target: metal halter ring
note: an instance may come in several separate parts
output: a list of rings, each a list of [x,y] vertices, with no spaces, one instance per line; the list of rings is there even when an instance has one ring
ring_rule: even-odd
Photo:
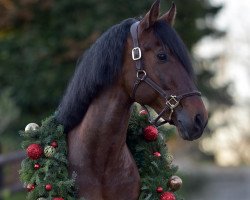
[[[179,105],[179,101],[177,100],[177,96],[173,95],[171,95],[169,100],[166,101],[166,105],[167,105],[171,108],[169,109],[174,109],[175,108]]]
[[[142,81],[146,78],[147,74],[145,70],[138,70],[136,75],[137,79],[140,79],[138,80]]]

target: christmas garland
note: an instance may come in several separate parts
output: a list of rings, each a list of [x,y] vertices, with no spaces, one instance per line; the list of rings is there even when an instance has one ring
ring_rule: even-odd
[[[22,161],[20,173],[21,179],[28,191],[27,200],[75,200],[74,188],[74,184],[75,174],[71,179],[69,176],[67,166],[68,166],[67,155],[67,151],[66,136],[63,131],[63,127],[57,123],[54,117],[50,117],[43,122],[41,127],[33,123],[28,124],[25,129],[26,130],[19,133],[25,138],[22,144],[22,148],[26,150],[27,154],[27,158]]]
[[[19,133],[25,138],[21,147],[27,151],[27,158],[23,160],[20,172],[21,180],[24,184],[28,192],[27,199],[30,200],[77,200],[74,185],[76,174],[69,175],[68,169],[66,135],[64,134],[62,125],[59,124],[53,116],[45,120],[40,128],[36,123],[31,123],[26,126],[25,130]],[[127,143],[136,162],[138,167],[141,179],[141,192],[139,200],[182,200],[176,192],[181,187],[182,182],[179,177],[174,175],[177,171],[177,167],[172,164],[172,158],[168,153],[166,145],[166,137],[170,131],[163,127],[157,129],[153,126],[149,124],[147,117],[147,112],[143,110],[140,112],[134,107],[129,124],[127,136]]]

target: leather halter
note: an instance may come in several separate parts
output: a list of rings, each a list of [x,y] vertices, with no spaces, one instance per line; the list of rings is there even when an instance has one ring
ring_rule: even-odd
[[[193,91],[185,93],[181,95],[169,95],[156,83],[149,77],[143,67],[142,62],[142,54],[141,50],[139,46],[138,33],[138,26],[140,22],[139,21],[132,24],[132,25],[130,29],[131,34],[134,48],[132,50],[132,58],[135,62],[136,70],[136,79],[134,83],[132,94],[132,96],[131,96],[133,100],[135,99],[135,95],[140,83],[144,82],[148,84],[151,88],[158,92],[166,101],[166,105],[155,119],[152,119],[146,105],[141,105],[145,108],[149,115],[149,122],[153,125],[157,127],[163,125],[163,124],[171,122],[172,115],[174,111],[175,108],[179,105],[181,100],[184,98],[196,95],[201,97],[201,93],[198,91]],[[159,121],[163,115],[168,110],[170,111],[168,119],[169,120]]]

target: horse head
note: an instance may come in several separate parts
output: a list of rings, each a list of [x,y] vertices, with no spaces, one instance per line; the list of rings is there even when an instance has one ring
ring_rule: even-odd
[[[127,40],[124,56],[123,75],[125,89],[132,99],[142,105],[147,105],[154,109],[159,115],[152,123],[159,126],[159,119],[161,118],[177,127],[178,131],[183,139],[188,140],[193,140],[199,138],[202,134],[208,119],[208,115],[200,95],[195,84],[192,65],[188,52],[183,42],[173,28],[176,12],[176,7],[174,3],[169,11],[159,18],[160,2],[161,1],[157,0],[152,6],[148,13],[140,21],[133,24],[131,28],[131,35]]]

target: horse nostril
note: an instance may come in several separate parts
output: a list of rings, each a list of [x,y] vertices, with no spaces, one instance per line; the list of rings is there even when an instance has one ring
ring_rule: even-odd
[[[198,113],[195,117],[195,125],[198,129],[202,129],[203,127],[203,120],[201,115],[199,114]]]

